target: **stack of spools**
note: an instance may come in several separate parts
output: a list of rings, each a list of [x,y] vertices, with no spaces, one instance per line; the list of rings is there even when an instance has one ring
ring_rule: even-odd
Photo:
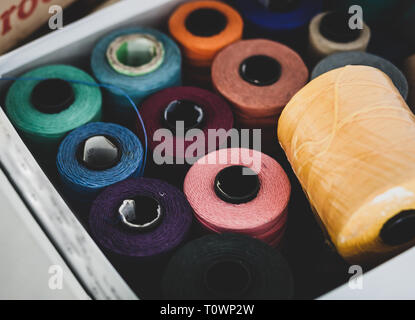
[[[179,48],[171,39],[159,31],[148,28],[129,28],[115,31],[102,38],[95,47],[91,56],[91,67],[94,75],[100,83],[109,84],[116,87],[107,88],[105,105],[107,109],[107,117],[115,121],[130,125],[135,124],[136,117],[133,113],[130,103],[122,93],[128,94],[137,104],[150,95],[165,88],[181,84],[181,56]]]
[[[219,51],[234,42],[242,38],[243,28],[243,21],[238,12],[231,7],[224,3],[216,1],[194,1],[180,6],[171,16],[169,20],[169,30],[172,36],[181,46],[185,61],[185,73],[188,82],[206,86],[210,84],[210,69],[213,59]]]
[[[21,76],[27,80],[14,82],[8,91],[5,103],[6,111],[10,120],[22,134],[42,162],[51,167],[54,161],[58,146],[61,141],[67,133],[87,123],[101,120],[102,96],[99,87],[87,86],[81,82],[88,82],[92,84],[96,84],[92,77],[81,70],[71,66],[61,65],[50,65],[33,70]]]
[[[379,262],[415,244],[415,117],[406,104],[409,84],[398,67],[403,60],[402,41],[412,44],[414,5],[410,0],[337,0],[335,6],[322,6],[322,0],[228,0],[236,9],[221,1],[191,1],[179,5],[169,17],[168,29],[173,39],[152,28],[134,27],[112,31],[97,41],[90,58],[91,71],[97,82],[82,70],[64,65],[54,65],[34,69],[12,84],[5,100],[5,108],[10,119],[41,160],[49,160],[46,170],[49,175],[57,169],[60,179],[59,190],[120,274],[141,298],[197,299],[285,299],[293,297],[293,279],[287,263],[277,248],[285,254],[293,268],[300,289],[296,297],[315,297],[345,280],[346,262],[368,265]],[[415,106],[415,59],[414,55],[406,60],[406,71],[411,87],[409,103]],[[323,234],[300,214],[309,212],[308,201],[323,230]],[[326,256],[341,258],[325,243],[330,242],[345,260],[338,264]],[[398,17],[402,21],[389,31],[389,22]],[[304,59],[314,68],[308,86],[309,74]],[[276,160],[276,156],[292,177],[293,186],[284,170]],[[278,141],[286,153],[289,163],[279,151]],[[359,19],[360,4],[366,25]],[[247,40],[242,40],[244,24],[245,19]],[[198,87],[214,87],[215,93]],[[260,128],[262,145],[258,145],[258,132]],[[188,83],[182,86],[182,71]],[[290,231],[286,233],[290,217]]]
[[[233,107],[237,126],[241,128],[261,128],[264,147],[275,146],[276,136],[276,123],[281,112],[292,96],[306,84],[309,75],[308,70],[300,56],[295,52],[286,46],[277,42],[261,39],[243,40],[229,46],[219,53],[215,59],[212,68],[212,77],[215,88],[221,94],[230,102]]]
[[[376,68],[364,66],[346,66],[326,73],[312,81],[293,98],[282,113],[279,121],[278,136],[290,162],[308,197],[313,208],[324,226],[333,244],[344,258],[353,263],[374,263],[415,244],[415,186],[413,172],[415,172],[415,118],[389,77]]]
[[[198,160],[189,171],[184,182],[184,192],[195,213],[196,217],[201,224],[209,230],[220,233],[229,232],[246,234],[261,240],[273,246],[279,245],[283,236],[287,219],[287,208],[290,196],[291,186],[287,176],[279,164],[270,157],[255,150],[232,148],[234,149],[223,149],[213,152]]]
[[[153,156],[149,172],[151,176],[164,179],[181,186],[188,167],[208,152],[213,151],[226,144],[228,137],[228,132],[233,126],[233,117],[230,107],[224,99],[217,95],[206,90],[194,87],[173,87],[161,91],[148,98],[143,104],[140,111],[145,124],[148,136],[152,138],[149,143],[149,149]]]
[[[322,10],[322,0],[234,0],[231,1],[240,12],[246,21],[248,37],[268,37],[286,44],[301,52],[306,47],[307,31],[307,27],[311,19]]]

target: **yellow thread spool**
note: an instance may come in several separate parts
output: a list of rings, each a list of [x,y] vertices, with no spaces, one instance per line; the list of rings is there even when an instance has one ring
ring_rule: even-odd
[[[278,124],[278,138],[311,204],[339,253],[348,261],[354,263],[368,263],[379,262],[415,243],[415,117],[388,76],[378,69],[365,66],[347,66],[326,73],[312,81],[295,95],[283,111]]]

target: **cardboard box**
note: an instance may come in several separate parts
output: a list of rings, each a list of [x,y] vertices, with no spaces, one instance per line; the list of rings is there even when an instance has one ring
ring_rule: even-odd
[[[29,35],[49,20],[57,12],[49,9],[56,4],[64,8],[77,0],[1,0],[0,5],[0,54],[5,52],[17,44],[23,39]]]

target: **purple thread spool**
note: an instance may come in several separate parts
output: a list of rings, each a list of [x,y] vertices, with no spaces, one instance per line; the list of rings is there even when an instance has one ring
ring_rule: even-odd
[[[129,258],[146,258],[159,256],[167,253],[182,243],[188,233],[192,220],[192,210],[185,197],[181,191],[167,183],[159,180],[143,178],[129,179],[109,187],[102,192],[94,202],[90,213],[89,222],[92,235],[102,247],[114,254]]]

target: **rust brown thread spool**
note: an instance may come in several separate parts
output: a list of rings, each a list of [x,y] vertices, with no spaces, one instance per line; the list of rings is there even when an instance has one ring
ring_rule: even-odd
[[[308,70],[300,56],[290,48],[278,42],[263,39],[242,40],[229,46],[220,52],[214,60],[212,68],[212,77],[214,88],[229,101],[233,107],[236,123],[239,128],[259,128],[263,130],[262,141],[266,151],[268,145],[275,145],[276,138],[276,124],[280,114],[293,95],[305,85],[309,76]]]

